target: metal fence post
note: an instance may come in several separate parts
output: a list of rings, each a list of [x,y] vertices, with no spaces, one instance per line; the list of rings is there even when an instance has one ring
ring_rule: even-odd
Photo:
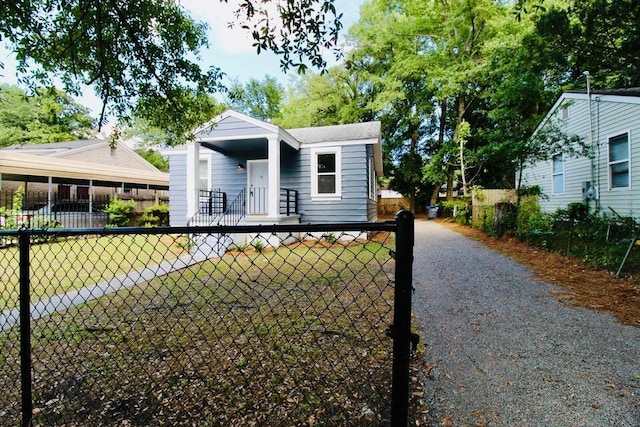
[[[396,236],[395,269],[394,322],[391,332],[393,337],[392,397],[391,408],[391,426],[408,426],[409,384],[411,325],[412,270],[413,265],[414,227],[414,216],[411,212],[402,210],[395,215],[397,227]]]
[[[27,230],[21,229],[18,234],[20,273],[19,281],[20,337],[21,380],[22,414],[22,427],[27,427],[31,426],[33,410],[32,393],[32,379],[31,340],[31,335],[30,294],[30,235]]]

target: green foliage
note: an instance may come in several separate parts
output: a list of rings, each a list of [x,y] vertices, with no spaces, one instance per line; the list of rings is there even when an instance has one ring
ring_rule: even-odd
[[[262,252],[264,248],[264,244],[262,240],[258,239],[254,239],[250,244],[257,252]]]
[[[160,204],[158,205],[152,206],[144,209],[143,213],[139,221],[146,226],[169,226],[169,206],[165,204]]]
[[[452,200],[444,201],[440,202],[440,209],[442,213],[441,216],[449,217],[453,219],[456,223],[463,224],[469,224],[471,216],[471,210],[472,208],[468,201],[463,199],[458,199],[456,200]]]
[[[552,213],[541,213],[532,196],[523,199],[518,218],[517,236],[533,245],[552,252],[559,252],[566,255],[577,258],[595,267],[614,271],[618,270],[634,236],[639,236],[640,228],[632,217],[622,217],[612,218],[589,212],[585,203],[573,203]]]
[[[163,156],[157,150],[151,149],[136,149],[135,152],[142,157],[151,164],[161,171],[165,172],[169,172],[169,163],[168,159]]]
[[[134,200],[124,200],[112,198],[104,211],[109,215],[109,226],[114,227],[122,227],[131,225],[136,204]]]
[[[0,207],[0,229],[17,229],[23,222],[20,217],[22,212],[25,194],[24,187],[20,186],[14,193],[12,200],[12,207],[8,209],[4,207]]]
[[[17,87],[3,84],[0,87],[0,147],[21,144],[31,144],[57,142],[85,138],[93,133],[93,120],[89,115],[89,110],[78,104],[67,94],[54,88],[38,88],[32,95]]]
[[[134,115],[144,117],[178,137],[183,137],[191,129],[209,94],[219,90],[222,73],[216,66],[204,71],[198,64],[201,49],[207,46],[207,25],[193,19],[190,13],[177,1],[143,0],[132,2],[93,0],[53,0],[47,1],[8,3],[0,7],[0,33],[8,48],[16,52],[18,67],[24,81],[31,85],[50,85],[54,79],[59,79],[70,94],[79,95],[83,85],[91,86],[103,103],[99,121],[103,125],[108,106],[120,117],[132,116],[132,102],[136,102]],[[309,65],[319,68],[326,67],[325,48],[337,52],[336,43],[341,24],[333,0],[316,0],[301,2],[278,2],[275,6],[282,25],[272,25],[272,3],[258,0],[246,0],[237,5],[235,24],[253,36],[257,52],[268,50],[280,55],[282,68],[286,70],[292,67],[304,72]]]
[[[267,75],[262,82],[256,79],[251,79],[244,85],[237,81],[232,84],[228,91],[227,97],[232,108],[257,119],[265,121],[271,121],[279,116],[284,95],[284,87],[273,77]]]

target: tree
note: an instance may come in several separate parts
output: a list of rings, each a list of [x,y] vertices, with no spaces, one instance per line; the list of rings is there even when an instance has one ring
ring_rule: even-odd
[[[197,64],[199,50],[207,45],[206,26],[195,21],[179,3],[172,0],[142,0],[134,2],[115,0],[64,0],[36,1],[18,0],[0,3],[0,33],[17,55],[20,72],[28,74],[24,79],[34,84],[51,83],[53,75],[60,79],[68,93],[79,95],[81,85],[91,85],[103,102],[99,125],[103,124],[107,107],[121,117],[129,115],[135,103],[135,115],[143,117],[179,136],[193,128],[197,110],[208,100],[208,95],[219,89],[221,70],[215,67],[203,72]],[[244,0],[238,5],[236,23],[252,33],[257,51],[270,50],[280,55],[283,69],[294,67],[300,70],[306,69],[305,57],[313,67],[324,67],[326,63],[322,56],[322,49],[334,47],[341,25],[333,0],[285,1],[276,3],[277,19],[268,14],[269,0]]]
[[[547,70],[558,69],[564,71],[560,82],[570,87],[585,83],[578,80],[585,70],[590,71],[595,86],[609,88],[640,86],[640,75],[637,71],[640,61],[638,54],[640,50],[640,3],[634,0],[576,0],[572,2],[550,2],[544,2],[546,8],[536,21],[536,29],[540,42],[538,46],[547,57],[554,57],[560,60],[547,63]]]
[[[270,121],[276,118],[280,115],[281,107],[283,100],[284,87],[273,77],[267,75],[262,82],[256,79],[251,79],[245,84],[235,81],[229,89],[227,94],[228,102],[232,108],[257,119],[265,121]]]
[[[281,114],[274,122],[285,128],[303,127],[355,123],[374,120],[376,116],[369,106],[371,99],[371,86],[366,78],[351,65],[347,68],[341,65],[329,68],[326,73],[309,73],[299,76],[290,87],[282,108]]]
[[[8,146],[16,144],[28,144],[67,141],[89,137],[94,133],[94,121],[89,115],[88,109],[78,104],[68,94],[53,88],[38,88],[33,95],[29,96],[21,89],[15,86],[0,85],[0,146]]]
[[[368,8],[363,8],[359,23],[350,29],[350,36],[355,47],[349,56],[350,71],[361,75],[368,93],[366,108],[373,112],[374,116],[382,121],[384,139],[385,173],[391,176],[390,185],[410,199],[410,210],[415,211],[425,189],[421,171],[424,157],[430,150],[434,128],[434,111],[433,94],[420,44],[416,42],[416,17],[406,13],[405,2],[391,2],[376,0],[371,2]]]

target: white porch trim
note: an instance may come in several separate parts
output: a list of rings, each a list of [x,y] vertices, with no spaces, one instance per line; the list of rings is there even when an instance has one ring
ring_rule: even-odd
[[[187,220],[195,216],[198,211],[198,196],[199,174],[199,150],[200,144],[195,141],[188,141],[186,145],[187,147],[186,172],[186,187],[187,209]]]
[[[268,137],[268,180],[269,184],[268,197],[268,216],[272,218],[279,218],[280,178],[280,139],[278,134]]]

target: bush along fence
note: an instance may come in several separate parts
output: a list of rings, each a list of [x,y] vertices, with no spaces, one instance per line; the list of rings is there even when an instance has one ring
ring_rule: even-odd
[[[393,221],[378,223],[231,227],[20,230],[0,231],[2,272],[0,283],[0,425],[44,426],[111,425],[394,425],[407,425],[409,410],[409,371],[412,351],[411,312],[413,240],[413,215],[401,211]]]

